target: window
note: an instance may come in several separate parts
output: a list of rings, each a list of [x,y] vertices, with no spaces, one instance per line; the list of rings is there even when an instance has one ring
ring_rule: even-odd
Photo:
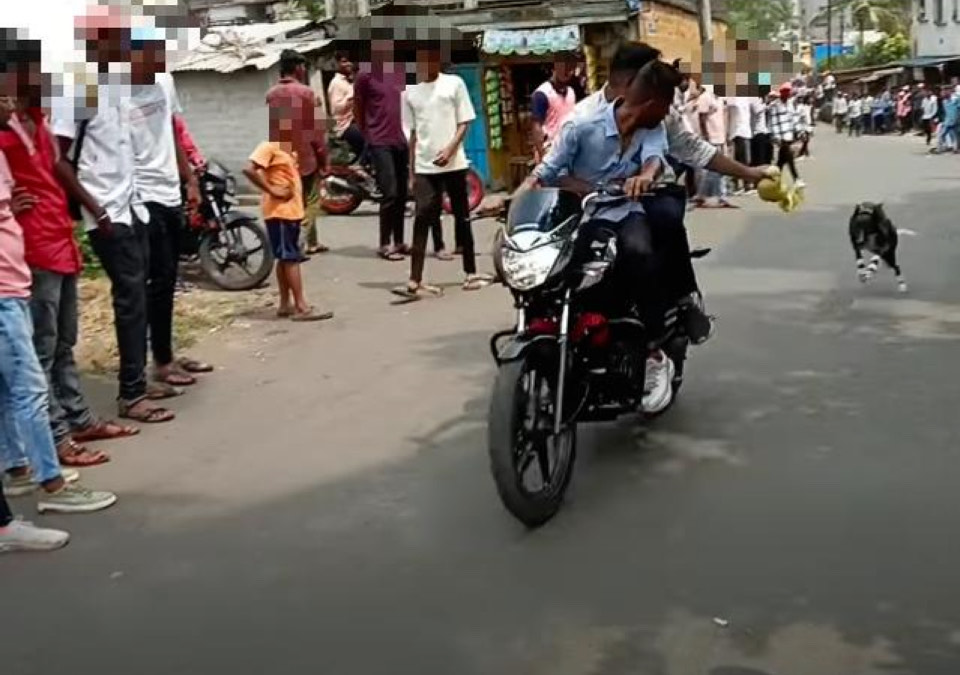
[[[934,22],[941,26],[944,22],[944,0],[934,0],[935,4],[934,9]]]
[[[955,22],[960,22],[960,0],[953,0],[952,20]]]
[[[917,17],[918,21],[923,22],[927,21],[926,8],[926,0],[918,0],[918,6]]]

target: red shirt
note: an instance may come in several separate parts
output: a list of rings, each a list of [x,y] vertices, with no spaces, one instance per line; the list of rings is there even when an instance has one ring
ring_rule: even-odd
[[[292,77],[283,77],[267,92],[266,99],[268,108],[281,109],[293,117],[293,127],[296,140],[294,144],[302,177],[311,175],[318,171],[318,155],[323,156],[326,151],[326,143],[324,135],[324,124],[318,118],[317,97],[313,90]]]
[[[377,70],[368,72],[364,69],[357,75],[354,86],[354,99],[363,111],[363,132],[368,143],[375,147],[407,147],[407,138],[403,131],[401,106],[402,94],[405,88],[405,77],[402,71],[388,73]]]
[[[66,193],[55,176],[54,166],[58,156],[52,134],[39,108],[31,108],[26,113],[36,126],[36,137],[31,139],[17,116],[12,117],[8,128],[0,130],[0,151],[6,156],[16,187],[24,189],[38,200],[31,209],[16,215],[23,230],[26,260],[30,267],[66,275],[77,274],[82,270],[82,258],[74,237],[74,224],[69,212]]]
[[[198,148],[189,131],[184,120],[180,114],[173,115],[174,124],[174,128],[178,143],[185,153],[191,166],[195,169],[206,164],[206,160]]]

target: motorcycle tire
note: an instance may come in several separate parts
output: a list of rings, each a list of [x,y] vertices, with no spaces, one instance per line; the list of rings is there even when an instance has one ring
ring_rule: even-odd
[[[527,407],[523,390],[525,376],[535,368],[534,361],[529,355],[523,359],[501,365],[495,382],[488,420],[488,449],[493,477],[499,497],[507,511],[528,528],[532,529],[542,526],[554,517],[561,508],[572,477],[576,454],[576,425],[572,421],[562,434],[559,442],[568,444],[562,465],[558,465],[555,487],[532,494],[524,485],[525,472],[518,474],[518,463],[522,461],[517,450],[518,433],[524,424],[523,413]]]
[[[263,250],[263,258],[258,268],[253,272],[237,278],[228,276],[214,257],[215,241],[224,233],[218,232],[211,235],[202,237],[199,248],[200,265],[205,275],[219,287],[225,290],[234,291],[244,291],[253,289],[262,285],[273,269],[274,258],[271,246],[265,230],[253,219],[236,220],[228,226],[228,230],[239,230],[243,233],[248,233],[257,243],[257,251]]]
[[[470,168],[466,175],[469,211],[473,212],[480,206],[485,196],[483,181],[477,172]],[[448,196],[444,192],[443,201],[443,208],[445,213],[452,215],[453,211]]]
[[[318,188],[319,192],[320,206],[323,211],[330,215],[349,215],[358,209],[363,201],[363,195],[359,192],[345,192],[334,194],[327,190],[325,181],[321,180]],[[353,173],[349,170],[338,172],[337,168],[333,168],[333,173],[342,177],[347,177]]]

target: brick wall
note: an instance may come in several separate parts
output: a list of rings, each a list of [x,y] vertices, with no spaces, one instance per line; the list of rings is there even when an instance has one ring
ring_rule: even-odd
[[[246,190],[245,180],[239,175],[253,149],[268,136],[268,120],[265,102],[266,91],[277,79],[277,67],[266,71],[244,71],[228,74],[209,72],[184,72],[175,74],[176,86],[188,126],[202,152],[209,159],[218,159],[237,175],[242,191]]]
[[[699,33],[697,16],[693,13],[659,2],[653,1],[642,3],[647,10],[637,15],[640,39],[662,50],[665,59],[671,61],[679,57],[689,63],[694,49],[699,43]],[[726,33],[726,25],[714,20],[714,39],[723,38]]]

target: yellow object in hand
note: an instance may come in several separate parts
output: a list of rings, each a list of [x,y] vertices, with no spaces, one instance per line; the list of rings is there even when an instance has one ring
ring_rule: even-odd
[[[796,186],[787,187],[783,182],[781,175],[776,178],[765,178],[760,181],[757,186],[758,194],[763,200],[768,202],[777,203],[783,211],[788,213],[797,209],[803,201],[803,195],[801,189]]]

